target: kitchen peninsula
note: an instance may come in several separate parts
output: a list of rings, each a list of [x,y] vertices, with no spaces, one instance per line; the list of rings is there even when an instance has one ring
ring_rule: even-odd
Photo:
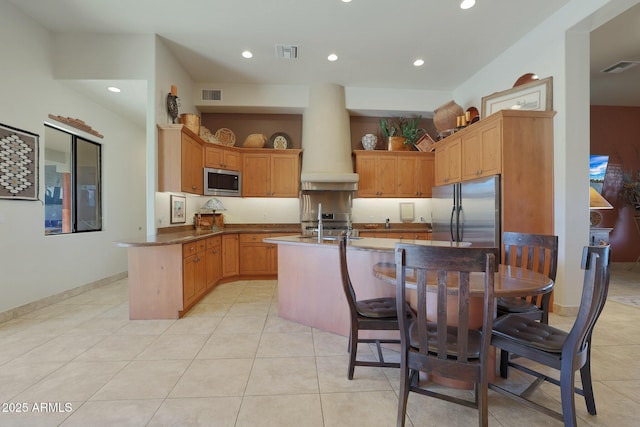
[[[265,242],[276,244],[278,248],[278,312],[280,317],[325,331],[348,337],[350,323],[349,312],[342,285],[339,261],[337,240],[323,240],[319,243],[316,237],[285,236],[264,239]],[[352,238],[347,248],[349,273],[358,299],[365,299],[383,297],[395,297],[395,287],[374,276],[373,268],[375,264],[383,262],[394,262],[394,247],[397,242],[434,246],[451,246],[457,243],[423,240],[384,238]]]

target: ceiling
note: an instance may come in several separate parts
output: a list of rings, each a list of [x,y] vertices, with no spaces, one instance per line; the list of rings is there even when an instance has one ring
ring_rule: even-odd
[[[55,0],[8,0],[53,32],[86,33],[158,34],[195,83],[231,83],[305,85],[320,82],[329,82],[351,87],[434,90],[453,90],[525,34],[566,4],[569,0],[477,0],[476,7],[461,11],[458,0],[354,0],[347,4],[339,0],[159,0]],[[619,74],[601,75],[600,70],[620,60],[640,60],[640,4],[620,17],[592,33],[592,104],[611,105],[640,105],[640,66]],[[68,81],[69,86],[144,123],[146,115],[145,82],[107,82],[123,86],[123,92],[117,96],[105,90],[106,81]],[[276,44],[298,45],[298,59],[276,58]],[[240,53],[247,49],[253,52],[253,59],[244,59]],[[339,59],[333,63],[326,59],[331,52],[337,54]],[[426,63],[416,68],[412,64],[418,57]],[[501,18],[502,25],[495,25],[496,16]]]

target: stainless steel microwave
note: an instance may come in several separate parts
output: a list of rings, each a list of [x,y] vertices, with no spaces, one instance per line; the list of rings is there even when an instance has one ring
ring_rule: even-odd
[[[219,196],[241,196],[241,188],[242,182],[241,173],[237,171],[209,168],[204,168],[204,195]]]

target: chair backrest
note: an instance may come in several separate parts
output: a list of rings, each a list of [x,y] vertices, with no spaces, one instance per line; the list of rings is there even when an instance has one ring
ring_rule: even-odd
[[[483,358],[488,352],[493,322],[495,302],[494,297],[494,276],[497,269],[498,248],[444,247],[415,245],[398,243],[395,247],[398,316],[400,325],[402,349],[407,348],[410,342],[409,327],[405,309],[407,269],[411,277],[415,277],[417,290],[416,319],[418,331],[418,346],[424,370],[428,372],[435,370],[447,377],[478,381],[480,374],[477,364],[469,365],[469,359]],[[484,287],[484,308],[482,328],[486,333],[482,334],[479,353],[472,354],[469,349],[478,345],[469,342],[469,330],[470,274],[474,272],[483,273]],[[427,309],[427,294],[437,299],[436,320]],[[456,306],[448,306],[447,296],[458,293]],[[429,333],[428,323],[437,325],[435,337],[433,331]],[[454,323],[457,328],[450,328]],[[433,292],[434,285],[437,289]]]
[[[607,297],[610,278],[610,248],[608,244],[598,246],[588,246],[583,249],[582,267],[585,271],[581,301],[577,317],[571,330],[568,335],[562,350],[562,360],[572,360],[577,356],[579,360],[579,367],[583,364],[589,349],[593,329],[604,307]]]
[[[557,272],[558,252],[558,237],[553,235],[532,234],[512,232],[503,232],[504,259],[503,264],[519,267],[521,267],[541,273],[555,281]]]
[[[356,316],[356,295],[351,282],[347,265],[347,236],[344,232],[339,239],[339,253],[342,284],[351,315],[352,316]]]

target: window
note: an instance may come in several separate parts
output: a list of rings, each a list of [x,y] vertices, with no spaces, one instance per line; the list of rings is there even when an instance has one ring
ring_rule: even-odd
[[[61,234],[92,231],[100,231],[102,227],[101,155],[101,145],[85,139],[81,137],[53,127],[45,126],[45,179],[45,234]]]

